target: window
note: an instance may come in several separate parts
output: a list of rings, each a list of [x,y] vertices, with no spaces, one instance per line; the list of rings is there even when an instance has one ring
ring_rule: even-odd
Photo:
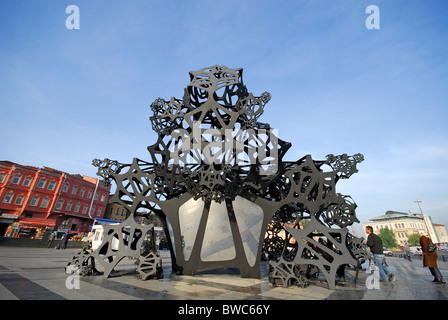
[[[54,189],[56,182],[54,181],[50,181],[52,182],[49,182],[48,190],[54,190]]]
[[[12,199],[14,195],[13,193],[7,193],[4,198],[3,203],[7,203],[7,204],[11,203]]]
[[[65,183],[63,187],[62,192],[67,192],[69,185],[68,183]]]
[[[42,199],[41,208],[47,208],[48,202],[49,202],[49,198],[45,198],[43,200]]]
[[[99,208],[97,212],[97,216],[100,216],[102,211],[102,208]]]
[[[17,205],[21,205],[23,201],[24,197],[24,195],[18,195],[16,198],[15,203],[13,204]]]
[[[66,209],[68,211],[72,210],[71,209],[72,203],[72,201],[69,201],[67,204]]]
[[[92,207],[90,210],[89,214],[92,216],[94,213],[95,207]]]
[[[32,177],[29,177],[29,176],[25,178],[23,184],[23,186],[29,186],[31,183]]]
[[[35,197],[34,195],[30,203],[30,206],[37,206],[38,200],[39,200],[39,196],[35,195]]]
[[[6,173],[0,173],[0,183],[3,183],[5,179],[6,175]]]
[[[40,179],[38,184],[37,187],[40,188],[44,188],[46,181],[47,180],[43,178],[41,179]]]
[[[73,186],[71,194],[74,195],[76,194],[78,186],[77,188],[77,186]]]
[[[85,190],[84,186],[83,188],[81,188],[79,195],[81,197],[83,197]]]
[[[88,199],[92,198],[91,197],[93,192],[91,191],[93,190],[89,190],[87,196]]]
[[[99,193],[97,192],[96,191],[94,198],[94,200],[97,200],[98,198]]]
[[[79,211],[80,205],[80,203],[77,203],[75,206],[74,211],[76,213],[80,212]]]
[[[104,202],[105,198],[105,194],[102,194],[101,197],[101,202]]]
[[[86,204],[83,208],[82,214],[86,214],[88,209],[88,207]]]
[[[56,208],[56,210],[60,210],[61,209],[64,202],[65,201],[61,199],[61,200],[58,201]]]
[[[19,174],[15,174],[13,180],[12,179],[12,184],[19,184],[21,177],[21,175]]]

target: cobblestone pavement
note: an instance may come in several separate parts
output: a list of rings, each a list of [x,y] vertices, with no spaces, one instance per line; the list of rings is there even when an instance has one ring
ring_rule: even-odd
[[[390,270],[396,275],[396,281],[389,283],[379,283],[379,287],[369,289],[368,280],[369,274],[360,269],[355,283],[355,270],[347,269],[347,283],[343,285],[338,284],[335,290],[328,290],[325,281],[318,281],[306,288],[273,286],[269,282],[267,276],[267,262],[262,262],[262,279],[253,279],[241,278],[238,274],[214,273],[204,273],[193,276],[178,276],[171,273],[171,266],[168,251],[161,251],[164,273],[164,279],[143,281],[136,278],[134,260],[125,259],[119,264],[110,278],[105,279],[101,276],[82,277],[79,282],[79,288],[68,289],[75,283],[69,281],[64,269],[67,263],[78,250],[74,249],[60,250],[40,248],[0,247],[0,300],[180,300],[274,300],[278,299],[283,300],[448,300],[448,285],[436,285],[428,269],[422,267],[422,261],[417,255],[412,262],[398,257],[387,257]],[[438,265],[444,277],[448,279],[448,263],[439,258]]]

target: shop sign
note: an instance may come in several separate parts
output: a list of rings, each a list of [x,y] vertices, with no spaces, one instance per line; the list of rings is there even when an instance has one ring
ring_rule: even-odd
[[[60,226],[57,231],[60,232],[67,233],[69,229],[65,226]]]
[[[26,235],[31,236],[33,232],[33,229],[29,228],[28,230],[28,228],[26,229],[22,228],[19,233],[22,235]]]
[[[17,219],[18,217],[18,215],[14,214],[2,213],[0,217],[5,218],[13,219]]]

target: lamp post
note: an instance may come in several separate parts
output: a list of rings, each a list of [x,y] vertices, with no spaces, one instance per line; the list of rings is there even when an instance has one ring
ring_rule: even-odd
[[[413,202],[416,202],[418,205],[421,213],[423,216],[423,214],[420,204],[422,201],[417,199],[417,200]]]
[[[434,228],[434,226],[432,222],[430,217],[428,215],[424,215],[421,208],[420,204],[422,201],[417,199],[416,201],[415,201],[418,205],[426,227],[428,233],[434,243],[438,243],[439,241],[438,236]]]

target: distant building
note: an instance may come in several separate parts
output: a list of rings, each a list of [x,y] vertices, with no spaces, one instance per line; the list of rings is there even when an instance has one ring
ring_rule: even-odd
[[[405,213],[393,211],[387,211],[384,215],[369,219],[369,223],[363,223],[364,228],[369,225],[373,227],[374,232],[378,234],[380,230],[387,227],[388,229],[393,231],[398,245],[403,246],[408,240],[408,236],[414,234],[420,234],[428,232],[431,238],[435,243],[448,242],[448,236],[444,225],[438,224],[433,224],[430,216],[419,214]]]
[[[448,236],[447,231],[445,227],[445,225],[441,224],[433,224],[437,235],[439,240],[439,242],[448,242]]]
[[[106,210],[105,218],[118,221],[124,221],[127,217],[129,214],[129,210],[123,206],[119,204],[115,203],[108,203]]]
[[[45,238],[51,233],[56,231],[61,235],[65,232],[82,235],[88,231],[95,218],[103,218],[109,196],[110,186],[104,186],[100,179],[74,174],[70,174],[54,169],[46,167],[42,168],[17,164],[9,161],[0,161],[0,236],[35,238],[38,239]]]

